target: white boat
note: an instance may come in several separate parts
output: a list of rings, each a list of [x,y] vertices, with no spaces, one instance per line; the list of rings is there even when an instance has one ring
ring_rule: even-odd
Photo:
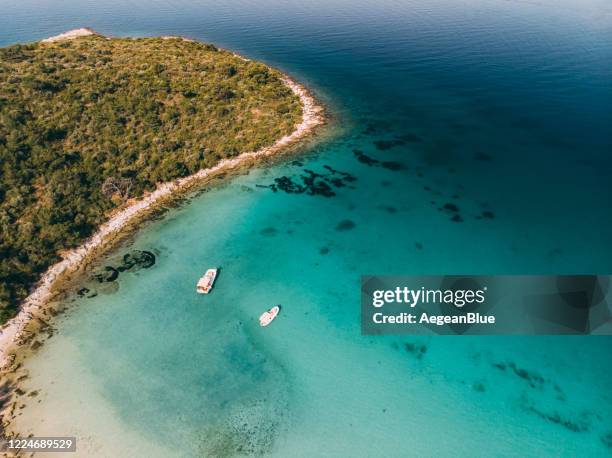
[[[276,318],[280,311],[280,306],[276,305],[269,310],[263,313],[259,318],[260,326],[265,327],[267,326]]]
[[[196,289],[197,293],[204,294],[208,294],[212,288],[217,275],[218,269],[216,268],[212,268],[207,270],[205,274],[199,279]]]

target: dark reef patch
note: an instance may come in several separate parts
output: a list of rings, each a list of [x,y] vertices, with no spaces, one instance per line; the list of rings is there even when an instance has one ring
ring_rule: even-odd
[[[84,297],[91,298],[97,296],[97,292],[93,291],[86,287],[82,287],[84,288],[80,288],[77,292],[77,296],[80,297]]]
[[[415,242],[415,248],[418,250],[422,250],[423,248],[423,244],[420,242]]]
[[[110,265],[106,266],[93,274],[91,278],[101,284],[114,283],[118,278],[120,273],[126,271],[135,272],[141,269],[148,269],[155,265],[156,261],[156,256],[153,252],[144,250],[133,250],[123,256],[120,264],[115,267]],[[77,292],[77,296],[91,298],[97,296],[97,292],[93,291],[86,287],[82,287]],[[99,292],[108,294],[116,291],[117,287],[106,286],[101,288]]]
[[[452,212],[459,212],[459,209],[457,205],[453,203],[447,203],[442,207],[446,210]]]
[[[463,222],[463,218],[460,215],[456,214],[449,219],[453,222],[454,222],[458,223]]]
[[[490,211],[486,210],[482,212],[482,218],[489,219],[494,219],[495,217],[494,213]]]
[[[500,370],[505,372],[507,371],[514,374],[521,379],[525,381],[533,388],[541,388],[547,381],[539,374],[534,371],[530,371],[526,369],[522,368],[518,366],[513,362],[504,363],[502,362],[492,363],[492,366]]]
[[[486,391],[486,387],[483,382],[474,382],[472,386],[473,390],[477,392],[482,393]]]
[[[367,155],[362,151],[354,148],[353,153],[359,162],[369,166],[377,166],[379,165],[389,170],[396,171],[402,170],[405,167],[400,162],[392,161],[380,161],[371,157]]]
[[[555,390],[555,399],[559,400],[558,401],[564,402],[568,399],[567,398],[565,394],[558,384],[554,383],[553,386],[554,392]]]
[[[271,227],[266,227],[259,232],[261,236],[262,235],[267,236],[272,236],[276,235],[278,231],[275,228]]]
[[[406,352],[414,356],[416,359],[421,360],[426,353],[428,349],[426,345],[416,343],[408,342],[404,344],[404,348]]]
[[[369,166],[377,165],[381,162],[368,156],[362,151],[354,148],[353,153],[358,161]]]
[[[404,167],[401,163],[393,161],[384,161],[386,162],[381,162],[381,166],[389,170],[396,171],[402,170]]]
[[[397,138],[399,139],[387,140],[377,140],[373,142],[373,143],[377,149],[383,151],[391,149],[395,147],[405,145],[407,141]]]
[[[533,406],[529,406],[527,410],[535,414],[541,418],[555,424],[557,424],[573,432],[584,432],[589,431],[590,427],[588,418],[584,415],[580,418],[573,420],[563,416],[559,412],[555,411],[550,413],[541,410]]]
[[[269,189],[275,192],[282,191],[288,194],[304,194],[314,196],[332,197],[336,195],[332,187],[338,188],[349,187],[348,183],[356,182],[356,177],[348,173],[337,170],[327,165],[322,166],[329,172],[325,173],[319,173],[308,169],[304,169],[304,174],[294,178],[286,176],[278,177],[274,179],[274,183],[269,185],[263,185],[257,184],[256,187]]]
[[[335,230],[340,232],[345,231],[352,230],[356,226],[354,222],[350,220],[346,219],[341,221],[336,225]]]
[[[132,252],[128,253],[123,256],[123,264],[117,267],[118,272],[129,271],[135,271],[141,269],[147,269],[153,266],[156,262],[156,258],[155,254],[150,251],[140,250],[133,250]]]
[[[111,266],[105,266],[101,271],[94,275],[94,277],[99,283],[110,282],[114,281],[118,278],[119,274],[118,270]]]
[[[329,253],[330,249],[327,247],[322,247],[321,249],[320,247],[319,253],[322,255],[327,255]]]
[[[347,172],[345,172],[335,169],[328,165],[323,165],[323,169],[324,168],[330,172],[330,173],[339,175],[342,177],[344,181],[348,182],[352,182],[356,181],[357,178]]]
[[[334,194],[329,185],[330,181],[328,180],[324,180],[325,176],[308,169],[304,169],[306,175],[301,176],[303,182],[308,192],[314,195],[320,195],[329,196]]]

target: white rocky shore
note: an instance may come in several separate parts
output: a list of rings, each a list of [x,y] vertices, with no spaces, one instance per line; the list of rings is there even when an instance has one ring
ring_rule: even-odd
[[[127,226],[150,212],[155,206],[175,193],[189,188],[195,184],[218,173],[236,168],[253,160],[276,154],[306,137],[317,127],[324,123],[324,110],[315,100],[306,88],[287,77],[283,81],[301,100],[303,111],[302,120],[292,133],[278,140],[271,146],[252,152],[244,153],[236,157],[223,160],[213,167],[201,170],[193,175],[159,185],[156,190],[149,194],[119,210],[92,236],[81,246],[64,254],[62,260],[49,268],[41,278],[35,289],[23,302],[19,313],[0,329],[0,370],[12,364],[14,357],[14,351],[19,345],[24,337],[25,329],[28,323],[37,316],[54,296],[57,285],[67,274],[77,271],[85,261],[97,253],[109,241]],[[90,29],[80,28],[41,41],[50,42],[71,39],[96,33]]]
[[[74,39],[79,37],[92,35],[96,33],[92,29],[88,28],[80,28],[65,32],[56,36],[51,37],[41,40],[41,42],[46,43]]]

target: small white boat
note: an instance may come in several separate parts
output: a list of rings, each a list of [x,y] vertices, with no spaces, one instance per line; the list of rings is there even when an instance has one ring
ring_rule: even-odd
[[[218,269],[216,268],[212,268],[207,270],[205,274],[199,279],[196,289],[197,293],[204,294],[208,294],[212,288],[217,275]]]
[[[276,305],[269,310],[263,313],[259,318],[260,326],[265,327],[267,326],[276,318],[280,311],[280,306]]]

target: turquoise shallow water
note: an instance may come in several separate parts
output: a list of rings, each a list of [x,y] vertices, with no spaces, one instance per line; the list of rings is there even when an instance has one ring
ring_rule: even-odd
[[[502,1],[366,2],[196,2],[27,2],[4,6],[0,21],[0,44],[38,39],[84,24],[109,35],[187,35],[222,45],[282,68],[313,87],[330,106],[340,132],[336,137],[280,164],[251,171],[197,197],[139,233],[136,239],[100,264],[117,265],[121,256],[133,249],[154,251],[158,260],[153,268],[121,274],[114,286],[102,288],[96,298],[80,298],[58,324],[58,333],[28,362],[29,388],[41,390],[41,401],[27,406],[15,424],[39,434],[75,432],[92,455],[114,456],[113,447],[138,454],[169,456],[262,454],[280,456],[609,456],[612,450],[611,339],[603,337],[362,337],[359,332],[359,278],[360,274],[531,273],[610,273],[612,254],[609,231],[611,216],[612,139],[607,129],[612,123],[612,11],[608,2],[506,2]],[[300,186],[311,171],[330,186],[334,196],[287,193],[262,187],[283,176]],[[212,264],[223,267],[216,288],[208,298],[193,294],[194,282]],[[269,328],[261,331],[256,320],[263,307],[283,303],[282,316]],[[459,207],[460,223],[439,208],[450,201]],[[102,441],[103,433],[116,433],[111,441]]]

